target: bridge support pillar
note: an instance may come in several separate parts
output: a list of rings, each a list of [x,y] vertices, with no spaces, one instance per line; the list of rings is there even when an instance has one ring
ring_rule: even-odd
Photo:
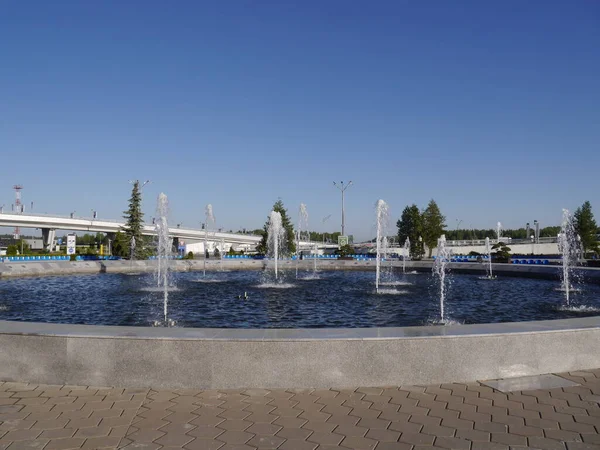
[[[44,251],[49,252],[53,251],[53,245],[55,240],[56,234],[56,230],[54,229],[46,228],[42,228],[42,232]]]
[[[112,256],[112,245],[114,242],[116,235],[116,233],[114,233],[108,232],[110,233],[106,233],[106,238],[107,244],[106,251],[106,255],[111,256]]]
[[[179,237],[174,237],[172,243],[172,251],[174,254],[178,254],[179,250]]]

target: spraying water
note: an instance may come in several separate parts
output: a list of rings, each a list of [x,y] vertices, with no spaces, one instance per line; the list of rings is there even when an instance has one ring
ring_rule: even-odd
[[[158,287],[162,288],[164,299],[164,325],[168,326],[168,310],[169,264],[172,248],[172,240],[169,236],[169,232],[167,219],[168,213],[168,200],[166,194],[162,193],[158,196],[157,209],[157,215],[158,219],[156,222],[155,227],[158,238],[157,271],[156,277]]]
[[[213,214],[213,209],[212,204],[207,204],[205,208],[205,223],[204,246],[204,257],[203,272],[203,276],[206,277],[206,268],[208,249],[208,234],[209,226],[214,226],[215,222],[215,218]]]
[[[316,242],[313,246],[313,251],[314,255],[313,262],[313,277],[316,277],[317,275],[317,251],[318,253],[317,246]]]
[[[486,276],[489,280],[494,278],[492,268],[492,263],[491,250],[490,241],[489,237],[486,237],[485,242],[485,252],[487,256],[488,262],[488,264],[486,268]]]
[[[304,203],[301,203],[299,209],[299,214],[296,245],[297,251],[300,252],[300,242],[302,238],[302,233],[303,229],[309,235],[308,226],[308,214],[306,206]],[[297,258],[296,263],[296,278],[298,278],[299,262],[299,258]]]
[[[451,250],[446,247],[446,238],[443,234],[438,240],[437,249],[437,253],[432,270],[439,280],[440,290],[440,322],[444,323],[446,319],[445,316],[444,308],[446,289],[445,285],[446,279],[446,268],[451,256]]]
[[[270,214],[268,232],[268,255],[274,259],[274,270],[275,278],[277,281],[278,275],[278,264],[279,252],[284,236],[284,229],[282,225],[282,221],[281,214],[273,210]]]
[[[131,236],[130,245],[130,267],[133,271],[133,262],[135,259],[136,241],[134,236]]]
[[[558,237],[558,246],[559,250],[562,255],[562,265],[561,288],[565,293],[566,306],[570,306],[570,292],[575,290],[573,284],[574,275],[573,270],[577,262],[579,251],[579,245],[573,222],[573,218],[567,209],[563,209],[563,216],[561,226],[561,231]]]
[[[219,255],[220,259],[219,266],[220,270],[223,270],[222,265],[223,265],[224,251],[225,246],[223,237],[220,242],[220,250]]]
[[[379,293],[380,276],[382,255],[386,247],[386,242],[387,240],[386,233],[389,220],[389,209],[387,203],[380,199],[376,204],[377,229],[376,246],[376,278],[375,282],[376,292]]]
[[[405,274],[406,270],[406,260],[410,258],[410,241],[408,237],[407,237],[404,244],[403,263],[403,271]]]
[[[501,240],[501,236],[502,226],[501,222],[497,222],[497,242],[499,243]]]

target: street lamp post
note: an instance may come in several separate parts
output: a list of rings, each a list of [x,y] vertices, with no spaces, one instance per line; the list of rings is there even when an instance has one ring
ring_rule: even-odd
[[[342,213],[341,234],[343,236],[345,236],[345,199],[344,195],[346,190],[352,185],[352,181],[349,181],[344,187],[344,183],[342,180],[339,185],[335,182],[333,182],[334,186],[340,190],[342,195]]]
[[[539,227],[539,222],[536,220],[534,220],[535,232],[535,239],[536,243],[539,243],[539,237],[540,232]]]

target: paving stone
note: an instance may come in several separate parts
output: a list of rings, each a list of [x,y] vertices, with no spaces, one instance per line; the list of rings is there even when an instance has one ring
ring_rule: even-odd
[[[586,433],[591,434],[596,433],[596,429],[593,425],[589,424],[575,422],[569,423],[571,422],[562,422],[560,425],[561,429],[564,430],[576,432],[582,434]],[[600,420],[598,420],[596,425],[600,425]]]
[[[416,416],[412,416],[409,420],[410,422],[425,425],[438,425],[441,423],[442,419],[438,417],[426,416],[422,416],[418,415]]]
[[[465,450],[469,450],[471,446],[470,441],[454,437],[448,437],[438,436],[435,440],[435,446],[448,449]]]
[[[401,434],[401,433],[390,430],[376,429],[369,429],[365,437],[368,438],[373,439],[380,442],[397,442]]]
[[[410,450],[414,447],[410,444],[408,444],[400,442],[380,442],[377,446],[377,450]],[[319,450],[321,450],[320,447]]]
[[[428,434],[417,433],[403,432],[400,437],[399,441],[415,445],[433,445],[436,436],[426,435]]]
[[[429,434],[435,436],[439,436],[452,437],[455,435],[456,429],[437,425],[424,425],[420,433]]]
[[[363,427],[371,429],[380,429],[384,430],[388,428],[391,423],[390,421],[379,419],[361,419],[358,423],[357,425]]]
[[[144,443],[151,443],[158,439],[166,434],[161,431],[150,429],[142,429],[132,434],[128,435],[128,438],[135,442],[143,444]]]
[[[310,422],[310,421],[302,426],[302,428],[310,430],[314,432],[318,432],[329,433],[333,431],[338,425],[334,423],[324,422]]]
[[[279,450],[315,450],[317,447],[319,445],[311,442],[292,440],[286,440],[279,448]]]
[[[344,425],[353,426],[355,425],[361,420],[360,417],[349,415],[350,416],[342,415],[332,415],[327,421],[327,423],[330,423],[340,425]]]
[[[301,427],[309,421],[301,418],[281,417],[279,418],[273,422],[273,424],[278,425],[284,428],[299,428]]]
[[[555,440],[549,439],[542,437],[537,437],[533,436],[528,439],[529,445],[531,447],[538,448],[546,450],[565,450],[565,443]]]
[[[279,447],[286,439],[271,435],[261,435],[257,434],[246,444],[259,449],[275,449]]]
[[[273,435],[277,433],[282,427],[270,423],[262,422],[257,423],[251,423],[251,426],[245,430],[253,434],[264,435]]]
[[[509,450],[509,446],[507,445],[491,442],[473,442],[471,448],[471,450]]]
[[[112,437],[108,436],[109,437],[96,437],[87,439],[81,448],[85,450],[102,449],[116,449],[120,442],[120,438],[116,437]]]
[[[566,443],[568,450],[599,450],[599,446],[576,442],[568,442]]]
[[[202,439],[216,439],[220,435],[227,431],[219,428],[213,427],[200,426],[200,427],[195,428],[188,433],[187,434],[194,437]]]
[[[491,434],[488,432],[478,430],[470,429],[458,429],[455,436],[459,438],[466,439],[475,442],[490,442]]]
[[[579,433],[563,430],[544,430],[544,433],[547,438],[553,439],[561,441],[568,441],[581,442],[582,438]]]
[[[7,420],[3,422],[0,426],[0,430],[6,431],[15,430],[20,430],[29,429],[33,427],[38,421],[28,420],[29,419],[22,420],[16,419],[18,420]]]
[[[360,437],[345,437],[340,445],[347,448],[359,450],[373,450],[377,444],[376,440]]]
[[[40,436],[39,434],[39,438],[44,439],[56,439],[69,438],[73,437],[77,430],[70,428],[65,428],[63,429],[44,430]]]
[[[44,449],[45,450],[60,450],[79,449],[84,444],[85,440],[84,438],[68,438],[64,439],[60,439],[50,440]]]
[[[216,426],[225,430],[232,430],[241,431],[245,430],[254,423],[249,421],[243,420],[238,420],[232,419],[230,420],[225,420]]]
[[[301,428],[284,428],[278,432],[277,436],[287,439],[300,440],[305,440],[314,433],[312,430]]]
[[[221,448],[226,444],[220,441],[211,439],[198,438],[193,441],[185,445],[183,448],[187,450],[217,450]]]
[[[9,431],[2,437],[2,441],[12,441],[29,440],[37,438],[43,431],[39,429],[24,429],[22,430],[17,430]]]
[[[31,440],[17,441],[10,444],[10,449],[15,450],[26,450],[41,449],[46,446],[49,441],[48,439],[37,438],[39,439]],[[8,443],[5,447],[3,444],[0,444],[0,449],[8,449]]]
[[[527,438],[524,436],[514,434],[504,433],[491,433],[491,441],[494,442],[512,446],[527,446]]]
[[[229,430],[219,436],[217,440],[230,444],[244,444],[250,440],[254,435],[250,433],[243,431]]]
[[[194,437],[183,433],[178,433],[174,432],[172,433],[168,433],[161,437],[155,440],[154,443],[159,444],[165,446],[176,446],[181,447],[185,445],[195,439]]]
[[[389,427],[390,430],[397,431],[403,433],[419,433],[423,427],[423,425],[418,423],[408,422],[392,422]]]
[[[369,430],[367,428],[350,425],[338,425],[333,431],[337,434],[342,435],[348,437],[364,437]]]

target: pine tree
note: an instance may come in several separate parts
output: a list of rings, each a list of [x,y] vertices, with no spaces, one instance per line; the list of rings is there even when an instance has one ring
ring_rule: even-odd
[[[403,246],[407,238],[410,240],[410,253],[413,258],[418,259],[422,257],[424,253],[422,239],[420,242],[419,238],[422,237],[422,221],[421,214],[417,205],[413,204],[404,208],[401,219],[397,221],[398,233],[398,241],[400,246]]]
[[[111,251],[113,256],[125,257],[129,256],[129,247],[127,242],[127,238],[125,234],[119,231],[115,235],[112,245]]]
[[[280,256],[288,256],[294,254],[296,251],[294,229],[291,221],[287,214],[287,211],[284,206],[282,200],[279,199],[273,206],[272,211],[279,212],[281,215],[282,221],[282,225],[285,230],[285,241],[281,248]],[[267,252],[268,233],[269,225],[269,218],[268,218],[262,230],[262,239],[257,247],[257,251],[262,254],[266,254]]]
[[[590,251],[598,252],[599,250],[597,239],[598,228],[592,212],[592,208],[590,202],[586,200],[583,205],[576,210],[574,214],[575,224],[575,229],[580,238],[584,253]]]
[[[437,246],[437,240],[445,233],[445,216],[443,216],[436,202],[432,199],[422,214],[423,230],[423,239],[429,250],[429,257],[431,257],[433,248]]]
[[[141,210],[141,195],[140,184],[137,179],[133,184],[132,192],[129,201],[129,208],[126,212],[125,210],[123,218],[127,220],[123,229],[126,236],[127,247],[131,248],[132,237],[135,239],[136,246],[134,255],[129,255],[130,257],[137,258],[144,254],[144,241],[142,237],[143,221],[143,214]]]

